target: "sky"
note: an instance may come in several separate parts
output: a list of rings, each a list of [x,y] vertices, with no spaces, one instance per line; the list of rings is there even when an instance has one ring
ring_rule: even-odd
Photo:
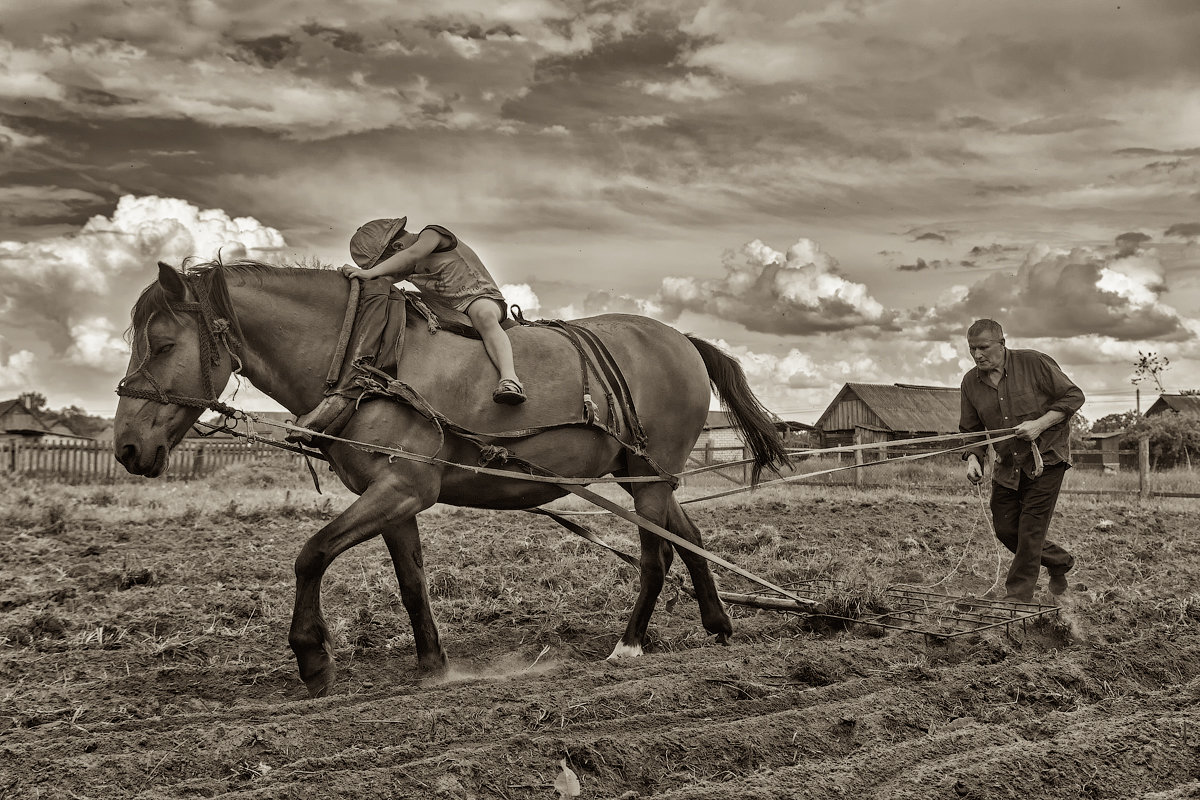
[[[765,406],[788,419],[814,423],[845,381],[956,385],[970,365],[964,331],[978,317],[1000,320],[1010,345],[1051,354],[1089,397],[1081,413],[1090,420],[1135,408],[1134,364],[1144,352],[1169,360],[1160,377],[1166,392],[1200,388],[1200,4],[1191,0],[962,2],[958,0],[299,0],[142,0],[121,4],[84,0],[0,1],[0,399],[39,390],[53,409],[73,405],[111,416],[128,358],[129,309],[158,262],[242,254],[272,263],[341,265],[356,227],[371,218],[408,216],[412,228],[434,223],[450,228],[478,252],[509,298],[533,318],[573,318],[612,310],[646,314],[717,343],[738,358]],[[274,408],[264,396],[242,389],[243,408]],[[1149,380],[1140,384],[1143,411],[1159,393]]]

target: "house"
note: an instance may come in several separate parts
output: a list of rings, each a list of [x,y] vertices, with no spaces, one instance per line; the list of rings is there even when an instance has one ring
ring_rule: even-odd
[[[891,384],[846,383],[816,423],[817,439],[820,447],[835,447],[858,443],[884,442],[935,435],[957,433],[960,415],[960,389],[955,387]]]
[[[24,394],[14,399],[0,401],[0,441],[35,441],[51,443],[85,440],[89,438],[80,435],[65,424],[51,421],[35,408],[31,395]]]
[[[705,449],[705,462],[738,460],[742,458],[742,449],[745,443],[730,418],[729,412],[721,410],[710,410],[700,436],[693,449]]]
[[[1173,412],[1200,416],[1200,394],[1171,394],[1163,393],[1147,410],[1144,416],[1149,417],[1168,412]]]
[[[1126,434],[1123,430],[1094,433],[1089,433],[1082,438],[1086,441],[1095,442],[1095,450],[1086,452],[1071,454],[1077,466],[1099,468],[1106,472],[1116,471],[1120,469],[1121,454],[1119,447],[1122,437]]]

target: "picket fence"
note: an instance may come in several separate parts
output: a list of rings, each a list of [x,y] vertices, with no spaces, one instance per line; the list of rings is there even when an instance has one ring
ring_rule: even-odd
[[[19,474],[34,477],[51,477],[72,482],[113,481],[134,478],[115,460],[112,442],[102,440],[67,442],[20,441],[15,439],[0,442],[0,474]],[[256,442],[201,440],[188,439],[172,450],[170,466],[165,477],[176,479],[195,479],[232,465],[270,460],[274,463],[289,463],[299,455]]]

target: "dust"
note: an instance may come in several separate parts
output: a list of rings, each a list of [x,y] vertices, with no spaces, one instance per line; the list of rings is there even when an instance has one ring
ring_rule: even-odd
[[[447,685],[480,681],[502,681],[539,675],[550,672],[559,666],[559,661],[546,657],[552,649],[548,645],[543,647],[532,662],[518,653],[511,653],[502,656],[498,659],[485,662],[452,663],[446,674],[434,682],[435,685]]]

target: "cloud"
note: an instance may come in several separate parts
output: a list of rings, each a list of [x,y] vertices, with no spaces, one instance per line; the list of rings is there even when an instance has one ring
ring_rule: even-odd
[[[0,155],[8,153],[22,148],[26,148],[45,143],[47,139],[43,136],[27,134],[9,126],[0,121]]]
[[[505,284],[499,287],[509,307],[515,305],[519,307],[523,315],[534,317],[541,307],[541,303],[537,295],[528,284]]]
[[[1194,222],[1190,223],[1179,223],[1173,224],[1164,231],[1164,236],[1192,239],[1200,238],[1200,222]]]
[[[223,248],[226,256],[241,251],[265,260],[286,245],[281,233],[249,217],[231,217],[220,209],[203,209],[177,198],[122,196],[110,217],[95,215],[73,234],[26,242],[0,242],[0,328],[8,355],[0,365],[0,396],[33,387],[47,394],[53,404],[75,402],[92,407],[99,405],[124,370],[129,351],[121,338],[133,303],[141,289],[154,278],[156,262],[160,259],[177,265],[190,256],[211,260]],[[80,391],[97,393],[85,397],[77,396]],[[55,399],[68,392],[73,393],[64,400]],[[20,354],[33,353],[32,360]]]
[[[1083,247],[1068,250],[1039,245],[1031,249],[1015,275],[996,272],[969,287],[952,287],[945,298],[921,320],[932,324],[931,335],[936,338],[959,331],[973,319],[987,317],[1001,320],[1007,331],[1023,337],[1069,337],[1098,333],[1120,340],[1148,340],[1181,341],[1195,337],[1191,322],[1161,300],[1166,288],[1163,267],[1151,250],[1125,254]]]
[[[480,123],[476,118],[448,112],[446,98],[419,75],[408,75],[396,85],[358,86],[327,73],[315,78],[304,72],[272,69],[289,52],[283,39],[265,46],[261,40],[241,49],[255,57],[238,60],[216,53],[188,60],[158,54],[132,44],[105,40],[79,43],[52,36],[35,49],[21,49],[0,41],[0,88],[0,109],[101,120],[157,118],[190,120],[212,127],[251,127],[302,141],[389,128],[470,128]]]
[[[1152,240],[1149,235],[1139,232],[1127,232],[1119,235],[1114,239],[1120,256],[1127,256],[1132,255],[1138,251],[1142,245]]]
[[[693,73],[689,73],[682,78],[666,81],[644,81],[639,86],[646,94],[680,103],[714,100],[723,96],[726,92],[711,76]]]
[[[911,264],[901,264],[896,267],[900,271],[917,272],[929,269],[938,269],[955,266],[952,261],[945,259],[935,259],[927,261],[923,258],[918,257],[915,263]],[[960,261],[959,266],[974,266],[972,263],[965,261]]]
[[[871,296],[864,285],[850,281],[840,274],[835,260],[823,251],[815,241],[801,238],[784,255],[757,239],[745,245],[738,254],[727,253],[724,260],[726,275],[723,279],[701,280],[684,277],[670,277],[663,280],[658,299],[666,319],[675,319],[685,310],[710,315],[739,323],[749,330],[781,334],[800,334],[865,327],[888,328],[895,316]]]
[[[998,243],[994,243],[989,245],[979,245],[973,246],[967,255],[971,257],[978,257],[992,255],[998,255],[1021,250],[1020,247],[1013,245],[1006,245]]]
[[[22,221],[59,218],[72,212],[75,207],[92,205],[102,202],[103,198],[96,194],[78,189],[54,186],[0,185],[0,219],[19,216]]]
[[[1116,120],[1084,115],[1060,115],[1031,120],[1010,127],[1009,132],[1028,135],[1046,135],[1112,126],[1119,124]]]
[[[947,238],[945,235],[934,232],[925,232],[915,237],[914,241],[933,241],[946,242]]]

